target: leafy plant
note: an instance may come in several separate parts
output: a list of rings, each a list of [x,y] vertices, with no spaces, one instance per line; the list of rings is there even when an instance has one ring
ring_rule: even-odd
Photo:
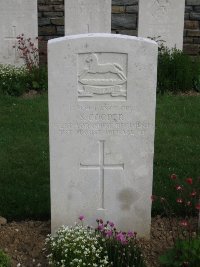
[[[18,36],[17,35],[18,46],[17,44],[17,49],[19,53],[21,58],[23,59],[26,66],[29,71],[30,71],[35,68],[38,68],[39,66],[39,51],[37,46],[36,45],[38,38],[38,37],[34,40],[33,40],[30,38],[25,38],[24,34],[23,33]],[[16,48],[15,46],[12,48]]]
[[[127,267],[132,266],[141,267],[145,267],[136,239],[136,232],[130,232],[127,233],[119,231],[114,227],[114,223],[108,221],[105,225],[102,219],[97,219],[98,226],[95,230],[91,227],[84,227],[83,224],[84,217],[82,214],[78,219],[82,222],[82,226],[77,224],[73,227],[61,227],[53,238],[50,234],[46,241],[46,246],[50,253],[48,257],[50,264],[55,267],[75,266],[73,267],[92,266],[97,267],[101,266],[114,267]]]
[[[158,75],[157,90],[159,93],[170,92],[176,93],[181,91],[184,92],[192,90],[200,91],[200,59],[198,58],[195,59],[185,54],[181,51],[175,48],[170,50],[162,44],[159,49],[158,64]]]
[[[99,243],[99,236],[95,234],[93,230],[89,228],[85,227],[81,225],[76,225],[73,227],[62,227],[57,231],[55,236],[48,236],[46,241],[46,245],[51,253],[48,255],[49,265],[56,267],[64,267],[68,266],[77,267],[89,266],[93,267],[94,266],[98,267],[100,266],[104,267],[108,266],[108,257],[106,251],[104,251],[102,246]]]
[[[174,247],[168,250],[167,250],[165,254],[159,257],[160,263],[164,265],[164,266],[175,267],[187,267],[185,266],[192,267],[199,267],[200,261],[200,237],[196,237],[196,238],[189,240],[177,240]]]
[[[173,248],[169,249],[165,254],[160,257],[160,262],[166,266],[174,267],[177,266],[185,266],[198,267],[199,262],[200,258],[200,178],[194,179],[190,177],[183,180],[178,178],[177,174],[172,174],[170,178],[172,190],[176,192],[176,196],[174,199],[174,206],[178,205],[178,207],[184,215],[181,219],[177,219],[177,225],[174,225],[175,220],[173,220],[174,215],[173,205],[170,205],[168,201],[165,197],[157,196],[151,196],[154,203],[158,199],[163,206],[164,212],[168,219],[173,239]]]
[[[27,82],[28,80],[28,89],[41,90],[46,90],[48,86],[47,77],[47,67],[45,66],[39,66],[39,50],[37,46],[36,45],[38,39],[37,37],[34,41],[30,38],[25,38],[24,34],[22,34],[17,37],[18,43],[17,49],[20,55],[20,56],[24,61],[26,67],[28,71]]]
[[[0,267],[11,267],[11,261],[10,257],[5,254],[1,249],[0,252]]]
[[[33,89],[38,91],[47,90],[48,86],[47,67],[45,66],[39,66],[39,53],[38,49],[35,44],[30,38],[26,39],[24,35],[22,34],[17,37],[18,44],[17,47],[18,52],[23,60],[25,65],[22,67],[17,67],[9,65],[0,65],[0,91],[5,94],[16,96],[20,96],[26,91]]]
[[[96,232],[101,236],[104,241],[101,245],[104,249],[104,250],[108,252],[108,257],[110,265],[110,266],[117,267],[127,267],[131,266],[144,267],[145,265],[144,261],[142,257],[141,252],[138,245],[136,237],[137,233],[135,232],[127,232],[129,233],[118,231],[115,227],[115,226],[113,222],[108,221],[104,224],[103,220],[102,219],[98,219],[97,221],[98,225],[96,229]]]
[[[22,94],[27,90],[28,84],[27,78],[29,74],[28,73],[27,69],[23,67],[16,67],[9,65],[0,65],[0,89],[1,93],[16,96],[18,96]]]

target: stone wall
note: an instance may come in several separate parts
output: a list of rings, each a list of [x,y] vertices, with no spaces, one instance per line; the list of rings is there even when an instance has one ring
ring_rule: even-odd
[[[40,61],[45,64],[47,55],[47,41],[50,39],[62,36],[64,35],[64,0],[38,0],[38,9],[39,35],[40,39],[39,43],[40,55]],[[130,35],[137,35],[138,4],[138,0],[112,0],[112,32]],[[186,0],[185,17],[184,42],[184,50],[187,54],[192,55],[196,55],[200,54],[200,0]]]

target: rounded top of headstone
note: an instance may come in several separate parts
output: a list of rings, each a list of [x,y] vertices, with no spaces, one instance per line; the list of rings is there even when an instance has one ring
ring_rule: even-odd
[[[71,35],[58,38],[53,39],[48,41],[49,45],[50,44],[61,42],[68,40],[82,39],[85,38],[105,38],[120,39],[133,40],[141,42],[143,42],[151,44],[157,45],[157,43],[149,38],[138,37],[134,36],[124,35],[119,34],[101,33],[89,33],[85,34]]]

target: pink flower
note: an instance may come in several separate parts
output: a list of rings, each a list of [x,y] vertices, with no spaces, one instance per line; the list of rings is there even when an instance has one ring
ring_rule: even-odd
[[[171,177],[172,180],[174,180],[178,177],[177,176],[176,174],[172,174]]]
[[[195,208],[200,211],[200,203],[199,203],[197,204],[196,204]]]
[[[181,198],[179,198],[175,200],[177,201],[175,202],[179,203],[183,203],[183,199]]]
[[[183,189],[184,188],[180,185],[176,185],[176,187],[175,187],[177,191],[182,191]]]
[[[129,231],[127,234],[128,237],[131,238],[135,235],[134,234],[132,231]]]
[[[192,185],[193,183],[193,179],[191,178],[187,178],[186,181],[188,184]]]
[[[104,229],[104,225],[103,224],[99,224],[97,228],[100,232],[101,231]]]
[[[105,232],[106,236],[107,237],[111,237],[113,235],[112,230],[107,231]]]
[[[191,193],[190,194],[191,197],[195,197],[197,193],[195,192],[197,191],[194,191]]]
[[[114,223],[109,221],[108,223],[111,228],[113,228],[115,226]]]
[[[188,221],[184,220],[182,221],[180,221],[180,225],[184,227],[187,227],[188,225]]]
[[[85,219],[84,215],[80,215],[79,218],[80,221],[83,221]]]
[[[120,232],[121,233],[117,234],[116,239],[122,243],[122,244],[126,244],[127,242],[126,238],[124,234]]]

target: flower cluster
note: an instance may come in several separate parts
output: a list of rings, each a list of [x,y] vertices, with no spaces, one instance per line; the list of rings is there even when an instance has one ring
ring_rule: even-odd
[[[126,245],[131,241],[135,240],[136,238],[137,233],[135,232],[130,231],[128,232],[117,231],[113,222],[109,221],[108,221],[104,224],[103,220],[102,219],[98,219],[96,220],[98,225],[96,229],[97,232],[99,232],[99,234],[106,238],[115,239],[115,240],[120,242],[122,245]]]
[[[136,232],[122,232],[117,230],[113,222],[107,221],[105,224],[102,219],[97,219],[97,225],[96,229],[88,226],[86,227],[83,225],[85,218],[82,214],[79,218],[81,225],[77,224],[73,227],[62,227],[57,231],[55,236],[49,235],[46,240],[46,248],[50,253],[48,256],[49,264],[55,267],[106,267],[116,267],[120,266],[127,267],[131,266],[144,267],[145,265],[139,248],[136,241]]]
[[[106,223],[101,219],[97,219],[97,226],[95,230],[101,237],[105,241],[102,245],[107,252],[108,250],[108,256],[110,264],[110,265],[115,267],[120,266],[126,267],[131,266],[143,267],[145,264],[142,257],[141,252],[139,248],[138,243],[136,239],[137,233],[132,231],[126,232],[119,231],[115,226],[115,224],[111,221],[107,221]]]
[[[16,95],[20,95],[23,90],[26,90],[27,84],[27,80],[28,70],[24,67],[15,67],[11,65],[0,65],[0,90],[5,94]]]
[[[17,40],[18,44],[17,45],[17,49],[19,53],[21,58],[23,59],[28,70],[32,70],[34,68],[38,68],[39,66],[39,51],[35,43],[37,43],[38,37],[36,37],[34,41],[30,38],[25,38],[24,34],[19,34],[21,35],[17,36]],[[12,47],[15,48],[15,46]]]
[[[174,246],[170,249],[164,254],[160,257],[160,262],[166,266],[199,266],[200,238],[200,178],[194,179],[190,177],[183,179],[179,179],[175,173],[170,176],[170,181],[172,186],[173,192],[175,195],[174,202],[175,206],[181,215],[181,219],[174,220],[174,211],[172,207],[173,206],[168,203],[167,199],[160,196],[152,196],[152,201],[159,200],[162,205],[164,209],[164,212],[167,217],[169,221],[170,228],[172,235]]]
[[[76,225],[73,227],[68,227],[62,226],[57,232],[55,236],[49,235],[46,241],[46,245],[51,252],[48,256],[49,264],[58,267],[81,267],[85,266],[85,267],[89,266],[94,267],[104,267],[108,266],[108,257],[106,251],[104,251],[102,246],[100,245],[99,240],[100,236],[96,235],[94,231],[90,228],[80,225]]]

